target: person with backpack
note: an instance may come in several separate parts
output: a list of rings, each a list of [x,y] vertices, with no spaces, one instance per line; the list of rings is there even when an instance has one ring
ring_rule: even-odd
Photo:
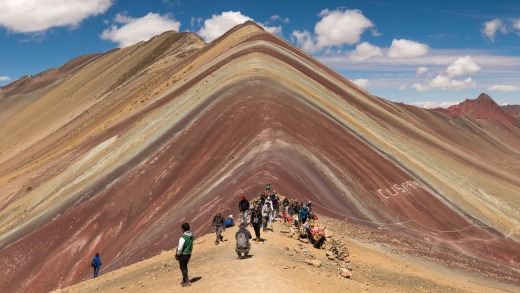
[[[262,223],[262,213],[259,205],[255,205],[251,213],[251,224],[255,232],[256,239],[256,243],[259,243],[261,238],[260,230]]]
[[[102,264],[100,260],[99,253],[96,253],[91,262],[91,266],[92,266],[94,270],[93,274],[93,278],[96,278],[98,275],[100,268]]]
[[[250,203],[249,202],[246,198],[245,196],[242,196],[240,201],[239,202],[238,207],[239,205],[239,210],[242,214],[243,221],[246,225],[247,227],[247,223],[248,211],[250,207]]]
[[[188,263],[190,259],[193,248],[194,241],[194,237],[191,231],[190,232],[190,227],[188,223],[184,223],[180,226],[183,233],[179,240],[179,243],[176,249],[175,259],[179,261],[180,268],[183,278],[181,284],[182,287],[192,286],[190,280],[188,276]]]
[[[236,233],[236,246],[235,250],[238,256],[238,259],[242,259],[242,253],[244,254],[244,258],[248,255],[251,247],[249,241],[252,237],[250,232],[246,229],[247,225],[243,222],[239,224],[239,229]]]
[[[225,227],[224,224],[224,220],[220,212],[217,212],[213,219],[212,223],[216,234],[216,238],[215,245],[217,245],[221,242],[219,241],[223,241],[223,237],[221,234]]]

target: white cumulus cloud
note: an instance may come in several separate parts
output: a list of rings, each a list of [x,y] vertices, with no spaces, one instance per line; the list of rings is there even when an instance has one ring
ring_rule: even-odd
[[[427,45],[413,41],[404,39],[394,39],[388,51],[387,56],[390,58],[398,59],[403,58],[412,58],[425,55],[429,52],[429,48]]]
[[[323,18],[316,24],[315,29],[317,44],[319,48],[334,46],[340,46],[345,44],[352,45],[359,42],[362,34],[367,28],[374,28],[374,23],[364,16],[360,10],[345,10],[337,9],[332,11],[325,9],[318,15]]]
[[[493,41],[495,40],[495,36],[497,32],[498,31],[504,34],[508,33],[506,25],[499,19],[493,19],[495,20],[488,21],[484,23],[484,29],[483,27],[482,32],[489,40]]]
[[[309,31],[303,30],[305,31],[299,31],[295,30],[291,35],[293,42],[296,42],[297,46],[303,50],[308,53],[314,53],[318,51],[319,49],[316,45],[312,35]]]
[[[282,17],[279,15],[274,15],[270,17],[270,20],[273,21],[278,21],[288,24],[290,20],[288,20],[290,19],[286,17]]]
[[[118,46],[122,48],[129,46],[141,41],[145,41],[165,31],[172,30],[178,31],[180,27],[181,23],[171,18],[169,14],[162,15],[154,13],[150,13],[140,18],[133,18],[120,14],[116,15],[115,22],[122,26],[113,25],[108,29],[104,30],[101,35],[101,39],[112,41],[118,43]]]
[[[430,80],[425,84],[414,84],[413,87],[418,91],[426,91],[435,89],[448,90],[461,90],[469,88],[476,86],[476,82],[470,77],[463,80],[459,80],[451,79],[447,76],[441,75],[437,75],[434,79]]]
[[[355,84],[360,87],[365,89],[370,85],[370,81],[367,79],[354,79],[356,80],[351,81]]]
[[[520,91],[520,86],[510,85],[493,85],[488,87],[488,90],[494,91],[509,92]]]
[[[470,56],[467,56],[456,59],[446,70],[446,74],[447,73],[449,77],[451,77],[463,75],[468,75],[473,74],[477,72],[481,69],[480,66],[475,63]]]
[[[89,17],[98,15],[106,12],[109,7],[113,5],[114,0],[18,0],[2,0],[0,3],[0,26],[6,27],[10,31],[21,33],[26,33],[41,32],[53,27],[67,26],[73,28],[79,26],[80,22]]]
[[[518,33],[520,34],[520,19],[516,20],[513,24],[513,28],[518,31],[519,31]]]
[[[0,82],[5,81],[7,81],[11,79],[7,76],[0,76]]]
[[[416,71],[416,75],[419,76],[429,71],[428,67],[422,66],[420,67],[418,67]]]
[[[459,104],[461,102],[445,102],[439,101],[441,102],[429,101],[426,101],[422,102],[418,102],[412,103],[410,104],[418,107],[430,109],[437,108],[447,108],[453,105]]]
[[[196,33],[203,38],[205,42],[210,42],[219,37],[232,28],[237,25],[243,23],[248,20],[253,20],[249,17],[244,15],[243,16],[241,12],[230,11],[224,12],[218,15],[214,15],[210,18],[205,20],[202,28]]]
[[[372,45],[367,42],[363,42],[363,43],[357,45],[355,49],[349,53],[349,58],[355,62],[360,62],[375,56],[382,56],[383,52],[379,47]]]

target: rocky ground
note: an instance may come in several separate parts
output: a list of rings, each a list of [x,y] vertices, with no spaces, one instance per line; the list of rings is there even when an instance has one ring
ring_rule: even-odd
[[[235,242],[233,238],[237,228],[229,228],[223,233],[225,241],[218,245],[214,244],[214,234],[200,235],[196,240],[192,257],[189,264],[190,277],[193,283],[191,287],[180,287],[181,275],[173,251],[165,251],[154,257],[115,271],[103,272],[97,279],[90,279],[90,267],[85,267],[85,281],[56,291],[69,293],[76,292],[178,292],[182,290],[188,292],[264,292],[268,290],[278,292],[517,292],[518,288],[505,280],[490,277],[465,265],[463,258],[446,260],[448,253],[426,254],[432,248],[409,239],[401,238],[355,226],[343,221],[320,217],[319,226],[325,226],[328,239],[323,249],[317,249],[291,236],[290,229],[280,222],[274,223],[274,230],[261,234],[265,241],[258,244],[253,241],[250,258],[238,260],[234,251]],[[342,255],[330,253],[340,246],[344,246]]]

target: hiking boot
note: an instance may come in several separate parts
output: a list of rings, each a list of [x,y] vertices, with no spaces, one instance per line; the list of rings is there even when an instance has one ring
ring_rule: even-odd
[[[191,286],[193,284],[189,281],[187,282],[185,282],[180,285],[183,287]]]
[[[223,236],[221,234],[220,239],[220,241],[223,241]]]
[[[257,238],[256,241],[257,244],[261,241]]]
[[[215,245],[218,245],[219,243],[219,241],[215,241]]]

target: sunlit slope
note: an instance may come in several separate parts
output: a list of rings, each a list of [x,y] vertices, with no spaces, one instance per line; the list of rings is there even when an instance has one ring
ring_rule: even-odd
[[[520,190],[518,145],[520,134],[518,127],[497,123],[456,120],[442,114],[388,102],[371,95],[282,40],[264,31],[253,23],[245,23],[206,46],[193,34],[166,33],[147,42],[104,54],[49,86],[28,94],[32,102],[17,107],[0,127],[2,135],[1,154],[0,256],[6,263],[0,282],[8,290],[39,288],[45,290],[77,282],[85,275],[85,265],[93,252],[102,251],[108,271],[156,254],[175,245],[179,222],[190,221],[196,233],[208,232],[211,215],[217,210],[234,213],[239,195],[257,196],[265,182],[272,182],[280,193],[315,202],[317,212],[347,219],[354,223],[379,226],[388,231],[438,239],[478,259],[482,254],[505,265],[518,265],[518,244],[499,233],[518,237],[519,199],[514,196]],[[1,100],[17,98],[11,94]],[[59,258],[60,266],[52,265]]]

